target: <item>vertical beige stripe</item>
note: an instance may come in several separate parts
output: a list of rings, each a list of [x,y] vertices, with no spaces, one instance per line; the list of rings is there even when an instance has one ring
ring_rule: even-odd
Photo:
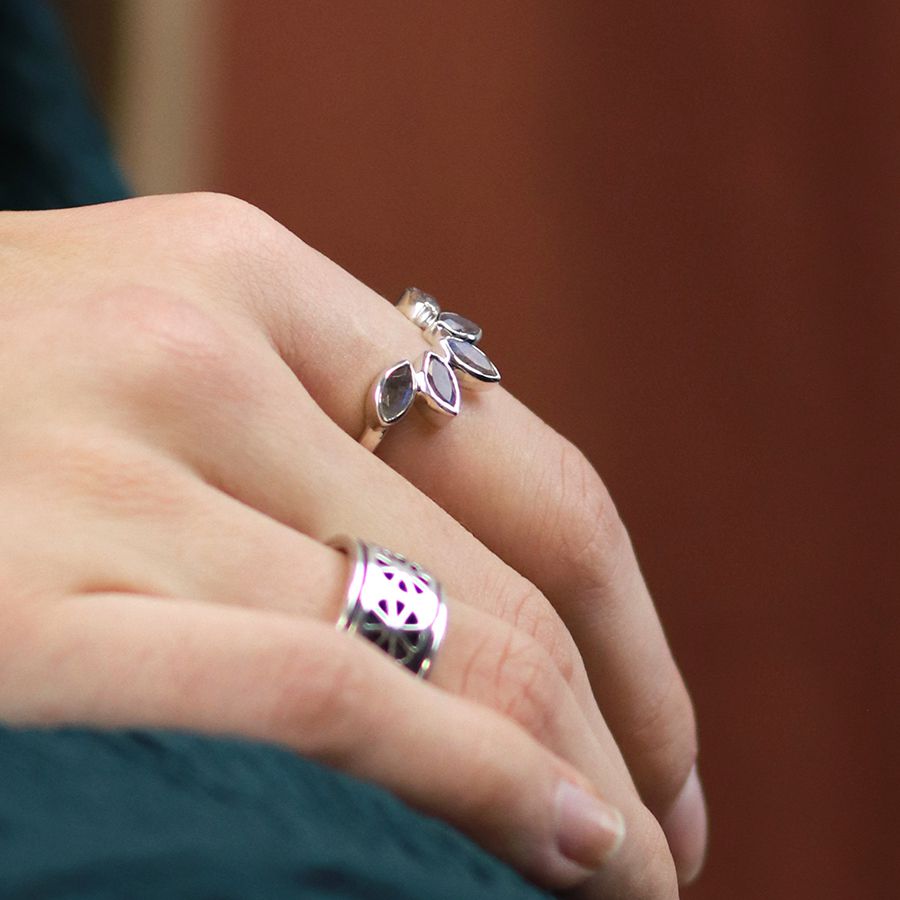
[[[121,12],[121,36],[118,61],[119,73],[113,127],[121,163],[136,192],[142,194],[204,189],[209,179],[214,115],[215,64],[222,5],[220,0],[124,0]]]

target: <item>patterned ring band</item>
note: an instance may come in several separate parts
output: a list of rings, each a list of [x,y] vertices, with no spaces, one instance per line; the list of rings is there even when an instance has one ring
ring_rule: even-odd
[[[345,605],[337,624],[338,629],[360,634],[380,647],[396,661],[420,677],[426,677],[446,631],[448,615],[440,584],[433,576],[401,555],[358,539],[340,536],[329,541],[330,545],[345,552],[350,562],[345,595]]]
[[[500,372],[477,344],[482,334],[481,327],[456,313],[442,312],[435,298],[416,288],[407,288],[397,303],[398,309],[423,330],[425,337],[431,346],[414,365],[410,360],[403,360],[385,370],[375,380],[366,398],[365,427],[359,441],[368,449],[375,450],[388,427],[402,419],[419,397],[425,410],[435,414],[435,421],[446,421],[448,417],[454,417],[460,412],[460,387],[472,390],[483,390],[500,382]]]

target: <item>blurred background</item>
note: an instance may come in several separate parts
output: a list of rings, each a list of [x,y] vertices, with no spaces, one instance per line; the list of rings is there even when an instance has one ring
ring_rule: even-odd
[[[508,388],[584,449],[606,479],[632,534],[667,630],[696,702],[712,829],[707,871],[684,896],[704,900],[900,897],[900,782],[898,778],[900,477],[900,371],[900,3],[816,0],[686,0],[671,4],[636,0],[60,0],[96,102],[106,115],[123,167],[139,193],[214,188],[251,200],[390,299],[412,282],[483,323]]]

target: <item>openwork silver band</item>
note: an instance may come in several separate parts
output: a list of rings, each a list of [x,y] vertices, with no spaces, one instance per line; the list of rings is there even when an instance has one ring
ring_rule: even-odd
[[[345,605],[337,624],[339,629],[358,633],[380,647],[399,663],[420,677],[426,677],[446,631],[448,616],[446,605],[443,601],[440,583],[420,566],[393,552],[357,539],[341,536],[331,540],[329,544],[347,553],[350,565],[345,595]]]
[[[374,450],[388,428],[406,415],[417,399],[421,400],[423,408],[435,414],[437,422],[454,417],[460,412],[460,389],[483,390],[500,382],[500,372],[477,344],[482,335],[481,327],[457,313],[442,312],[435,298],[416,288],[407,288],[397,303],[398,309],[420,328],[431,346],[417,361],[403,360],[387,369],[375,379],[366,400],[365,425],[360,441],[367,449]]]

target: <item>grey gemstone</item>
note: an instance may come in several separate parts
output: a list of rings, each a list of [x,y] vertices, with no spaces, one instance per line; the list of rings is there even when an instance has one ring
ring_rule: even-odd
[[[449,407],[454,406],[456,401],[456,383],[452,372],[445,362],[436,356],[432,356],[429,362],[427,375],[429,383],[435,395]]]
[[[476,343],[480,338],[483,330],[475,323],[468,319],[456,313],[448,312],[442,313],[439,317],[439,322],[446,332],[453,337]]]
[[[415,394],[413,379],[414,378],[412,365],[408,361],[385,376],[382,380],[378,413],[383,422],[390,424],[398,420],[409,408],[413,401]]]
[[[447,342],[453,360],[463,369],[483,381],[499,381],[500,375],[497,369],[489,359],[478,347],[468,342],[450,338]]]

